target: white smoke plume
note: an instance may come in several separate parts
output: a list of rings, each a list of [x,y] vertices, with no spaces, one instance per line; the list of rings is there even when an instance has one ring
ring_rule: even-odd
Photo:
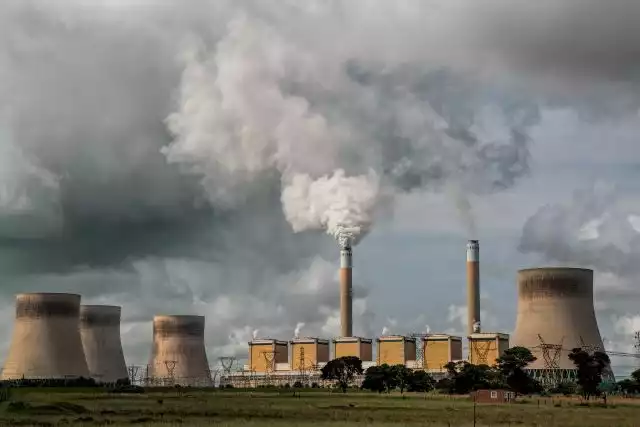
[[[0,3],[0,276],[7,299],[18,291],[81,291],[85,300],[123,304],[124,344],[131,361],[147,360],[151,316],[158,312],[206,313],[210,349],[223,348],[225,356],[251,337],[251,325],[259,325],[264,335],[283,336],[294,322],[304,321],[307,333],[335,333],[338,304],[334,262],[323,259],[334,253],[333,245],[308,230],[355,225],[365,234],[400,192],[444,191],[454,181],[464,194],[484,194],[513,187],[529,170],[529,130],[539,122],[539,100],[528,91],[530,72],[520,72],[529,43],[508,44],[521,29],[495,37],[498,2],[489,2],[481,12],[472,0],[423,1],[349,0],[340,1],[222,0],[123,2],[7,0]],[[606,85],[608,69],[595,67],[600,82],[591,84],[584,99],[566,91],[553,102],[597,105],[596,111],[637,111],[637,91]],[[367,290],[354,288],[359,313],[354,325],[368,325]],[[611,17],[631,17],[614,8],[600,13],[600,25],[616,22],[614,29],[634,30]],[[547,16],[518,0],[528,23]],[[545,35],[561,35],[562,25],[545,29]],[[579,8],[595,7],[595,0],[581,2]],[[515,5],[507,10],[519,16]]]
[[[304,322],[298,322],[295,327],[294,333],[294,337],[297,338],[301,337],[300,336],[300,333],[305,324]]]
[[[252,339],[254,339],[254,340],[258,338],[258,335],[259,331],[260,330],[256,329],[252,331]]]

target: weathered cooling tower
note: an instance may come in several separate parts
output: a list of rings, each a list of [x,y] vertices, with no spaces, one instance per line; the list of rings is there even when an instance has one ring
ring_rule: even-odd
[[[128,378],[128,374],[120,338],[121,307],[117,306],[93,305],[81,305],[80,310],[80,333],[90,375],[98,382],[107,383],[114,383],[120,380],[125,382]]]
[[[80,337],[79,326],[80,295],[59,293],[28,293],[16,295],[16,315],[12,340],[2,373],[2,379],[64,379],[84,377],[90,377]]]
[[[346,244],[341,247],[340,266],[340,302],[341,324],[341,337],[352,337],[352,248],[350,244]]]
[[[518,271],[518,305],[516,325],[511,346],[521,346],[529,348],[537,360],[527,367],[531,369],[573,370],[576,366],[567,358],[572,348],[583,348],[587,350],[604,349],[595,314],[593,300],[593,271],[588,269],[572,268],[538,268]]]
[[[205,316],[179,315],[159,315],[154,317],[153,324],[153,345],[152,354],[149,366],[149,376],[152,382],[159,384],[175,384],[185,386],[211,386],[212,382],[204,342]]]
[[[467,294],[468,316],[468,334],[476,333],[480,332],[480,287],[479,264],[479,242],[476,240],[470,240],[467,244]]]

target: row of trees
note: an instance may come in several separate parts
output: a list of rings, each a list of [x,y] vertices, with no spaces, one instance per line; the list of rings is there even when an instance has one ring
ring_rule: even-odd
[[[322,370],[322,379],[334,380],[344,393],[358,375],[365,375],[361,388],[379,392],[389,392],[393,390],[422,392],[436,389],[442,392],[452,394],[466,394],[477,389],[509,389],[519,394],[529,394],[542,392],[542,385],[526,373],[525,367],[536,360],[529,349],[522,347],[514,347],[505,351],[493,367],[486,365],[474,365],[465,361],[457,362],[450,362],[444,366],[446,370],[446,377],[437,382],[426,372],[407,368],[403,365],[385,365],[370,367],[364,373],[361,360],[356,357],[343,357],[329,361]],[[576,347],[568,356],[576,367],[577,375],[576,382],[582,395],[586,398],[600,394],[603,375],[610,364],[608,356],[602,352],[589,353]],[[623,392],[640,393],[640,369],[633,374],[632,380],[625,380],[617,385]],[[557,392],[571,393],[577,391],[573,385],[559,385]]]

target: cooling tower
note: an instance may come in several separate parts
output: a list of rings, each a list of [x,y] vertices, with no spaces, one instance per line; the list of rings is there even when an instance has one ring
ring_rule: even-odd
[[[2,379],[56,379],[90,377],[83,349],[79,329],[80,295],[57,293],[29,293],[16,295],[16,315],[12,340],[2,374]]]
[[[340,260],[340,302],[341,324],[341,337],[352,337],[352,249],[350,244],[347,244],[341,247]]]
[[[529,348],[537,359],[527,368],[534,369],[575,369],[575,365],[567,357],[573,348],[584,348],[588,350],[604,349],[595,314],[593,300],[593,271],[588,269],[572,268],[538,268],[518,271],[518,302],[516,326],[511,346],[520,346]]]
[[[153,346],[149,369],[149,377],[157,382],[165,384],[176,384],[184,386],[211,386],[212,382],[205,348],[204,339],[205,320],[204,316],[180,315],[160,315],[153,318]]]
[[[97,382],[108,383],[114,383],[120,380],[125,381],[129,378],[121,343],[120,332],[121,307],[117,306],[89,305],[81,305],[80,310],[80,333],[87,363],[90,374]]]
[[[476,240],[469,240],[467,244],[467,294],[468,316],[468,335],[480,332],[480,287],[479,264],[479,242]]]

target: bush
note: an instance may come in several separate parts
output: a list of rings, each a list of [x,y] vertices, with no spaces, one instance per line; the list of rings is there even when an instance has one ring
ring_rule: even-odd
[[[293,385],[294,388],[303,388],[303,385],[301,381],[295,381]]]

